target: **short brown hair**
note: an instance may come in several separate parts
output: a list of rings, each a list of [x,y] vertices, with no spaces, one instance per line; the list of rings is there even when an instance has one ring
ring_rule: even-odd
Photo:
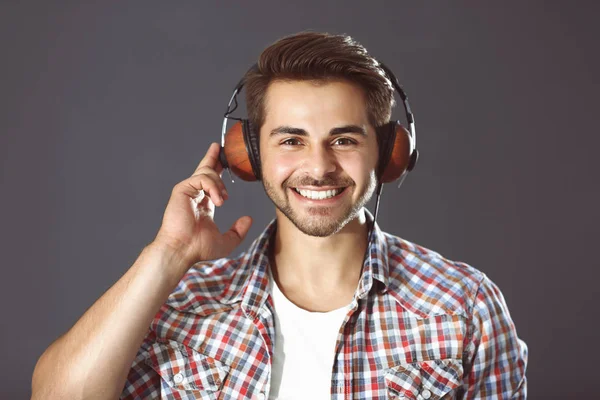
[[[249,70],[244,77],[248,118],[258,133],[265,120],[265,97],[269,84],[275,80],[289,81],[294,80],[322,81],[343,80],[356,84],[364,90],[366,98],[369,122],[375,127],[381,126],[389,121],[394,103],[393,86],[377,60],[368,54],[365,48],[349,36],[315,32],[303,31],[280,39],[265,49],[259,57],[257,68]]]

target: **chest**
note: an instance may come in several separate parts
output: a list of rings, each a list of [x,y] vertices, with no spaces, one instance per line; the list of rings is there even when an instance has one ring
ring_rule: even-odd
[[[322,344],[319,370],[323,371],[329,366],[328,380],[331,398],[337,400],[359,398],[386,399],[390,398],[431,399],[451,398],[461,383],[463,372],[462,355],[467,326],[464,316],[447,314],[421,318],[405,310],[394,302],[379,302],[365,303],[347,311],[341,319],[334,340],[331,326],[323,331],[324,337]],[[276,349],[286,346],[278,337],[276,328],[277,320],[271,303],[267,302],[257,315],[248,315],[238,309],[194,319],[187,325],[195,327],[185,332],[172,329],[161,346],[176,347],[178,367],[189,371],[192,384],[187,386],[163,385],[164,398],[244,398],[267,399],[271,391],[273,375],[283,362]],[[297,335],[290,339],[295,346],[313,346],[318,335],[312,334],[305,341]],[[296,371],[298,381],[309,385],[309,372],[302,374],[302,368],[311,368],[305,361]],[[302,352],[295,348],[296,357]],[[168,356],[164,362],[171,362]]]

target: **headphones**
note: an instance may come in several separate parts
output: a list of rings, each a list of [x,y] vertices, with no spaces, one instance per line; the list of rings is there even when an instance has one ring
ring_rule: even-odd
[[[400,185],[407,172],[412,171],[417,162],[419,154],[416,148],[416,137],[414,116],[411,111],[406,95],[394,74],[384,64],[379,63],[395,89],[400,95],[408,123],[408,131],[399,120],[392,120],[385,124],[375,128],[379,147],[379,155],[377,169],[380,187],[382,183],[390,183],[401,177]],[[222,131],[219,159],[223,167],[228,169],[241,179],[245,181],[254,181],[262,179],[259,146],[259,132],[248,119],[233,118],[229,116],[237,107],[237,96],[244,85],[246,78],[242,78],[235,87],[224,116]],[[227,119],[233,119],[238,121],[227,131]],[[258,65],[254,64],[248,72],[258,69]],[[235,107],[231,108],[233,102]]]

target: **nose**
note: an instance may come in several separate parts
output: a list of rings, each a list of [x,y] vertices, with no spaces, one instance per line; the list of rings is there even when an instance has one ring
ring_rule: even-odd
[[[313,146],[306,161],[306,169],[316,178],[325,176],[333,172],[337,169],[337,161],[332,149],[327,146]]]

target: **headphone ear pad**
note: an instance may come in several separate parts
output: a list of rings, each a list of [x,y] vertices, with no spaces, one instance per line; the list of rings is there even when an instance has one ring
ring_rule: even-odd
[[[253,163],[253,157],[251,153],[252,140],[247,139],[253,134],[248,134],[248,123],[243,120],[232,125],[227,132],[225,136],[225,145],[221,148],[220,159],[223,167],[228,167],[236,176],[245,181],[256,181],[257,177],[255,174]]]
[[[381,141],[380,156],[380,160],[385,162],[385,165],[382,165],[383,171],[381,174],[380,182],[385,183],[393,182],[401,176],[404,172],[408,170],[411,162],[411,156],[413,153],[411,146],[410,134],[407,129],[403,127],[399,121],[394,121],[381,127],[386,130],[382,132],[383,136]]]
[[[262,172],[260,160],[260,152],[259,133],[254,127],[252,123],[247,119],[242,119],[245,139],[247,148],[254,175],[258,181],[262,179]]]

